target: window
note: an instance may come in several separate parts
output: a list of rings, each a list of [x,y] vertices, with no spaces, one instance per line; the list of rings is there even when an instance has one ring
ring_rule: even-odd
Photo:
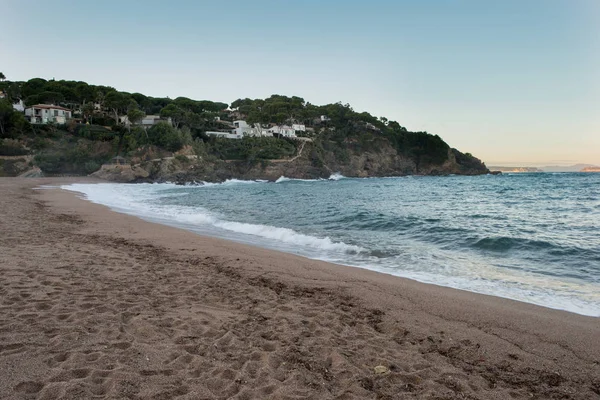
[[[58,110],[54,110],[54,115],[55,117],[58,116]]]

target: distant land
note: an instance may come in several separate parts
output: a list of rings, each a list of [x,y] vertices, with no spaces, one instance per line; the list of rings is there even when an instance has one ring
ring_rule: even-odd
[[[566,166],[548,166],[538,167],[541,169],[545,172],[580,172],[584,169],[592,167],[593,168],[600,168],[600,167],[597,166],[592,164],[574,164],[576,165]]]
[[[575,164],[568,166],[560,166],[556,165],[550,166],[528,167],[520,166],[490,166],[489,169],[491,171],[496,171],[518,173],[526,173],[549,172],[600,172],[600,166],[595,165],[591,164]]]
[[[491,171],[509,172],[520,173],[545,172],[540,169],[535,167],[515,167],[495,166],[491,166],[487,168]]]
[[[600,167],[598,166],[590,166],[582,169],[581,172],[600,172]]]

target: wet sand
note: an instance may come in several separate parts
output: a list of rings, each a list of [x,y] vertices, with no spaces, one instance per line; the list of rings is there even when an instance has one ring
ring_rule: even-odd
[[[119,214],[77,198],[75,194],[60,190],[31,190],[36,186],[76,181],[72,179],[31,179],[1,178],[0,187],[0,399],[88,399],[93,398],[172,399],[600,399],[600,318],[587,317],[509,300],[425,284],[360,269],[336,265],[206,237]]]

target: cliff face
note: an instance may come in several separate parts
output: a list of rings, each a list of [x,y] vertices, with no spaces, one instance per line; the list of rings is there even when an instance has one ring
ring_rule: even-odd
[[[0,156],[0,177],[11,177],[18,176],[26,172],[31,169],[31,164],[34,157],[27,155],[22,156]]]
[[[143,162],[133,167],[104,167],[93,175],[104,179],[122,182],[167,181],[182,183],[208,181],[221,181],[234,178],[248,180],[264,179],[273,181],[282,176],[304,179],[326,178],[337,172],[348,177],[370,177],[416,175],[476,175],[490,173],[482,162],[469,155],[464,154],[455,149],[449,149],[446,161],[440,164],[428,163],[417,163],[413,157],[401,156],[392,146],[382,146],[375,152],[349,152],[340,157],[332,153],[316,154],[318,148],[312,143],[305,143],[299,155],[288,160],[270,160],[250,162],[246,161],[211,161],[193,156],[169,158]]]

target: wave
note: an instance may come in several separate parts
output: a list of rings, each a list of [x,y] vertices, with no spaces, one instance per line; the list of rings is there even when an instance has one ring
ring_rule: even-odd
[[[161,206],[145,202],[145,200],[178,195],[172,193],[166,194],[154,192],[148,196],[133,189],[129,192],[120,192],[121,188],[129,186],[143,186],[139,185],[101,184],[73,184],[60,186],[64,189],[81,193],[90,201],[108,206],[114,210],[132,214],[140,217],[172,224],[177,226],[182,225],[186,228],[199,228],[210,226],[229,232],[258,237],[300,247],[316,250],[332,251],[347,254],[356,254],[367,251],[362,247],[334,241],[327,237],[318,237],[304,234],[297,232],[292,229],[266,225],[245,223],[225,220],[198,206]],[[253,181],[230,180],[216,185],[228,185],[244,183],[257,183]]]
[[[292,181],[305,182],[313,182],[334,181],[338,181],[342,179],[346,179],[347,178],[339,173],[333,173],[330,177],[326,179],[322,178],[312,179],[288,178],[289,177],[282,176],[275,181],[275,183],[280,183]]]
[[[562,265],[579,265],[583,261],[586,263],[597,262],[600,266],[600,250],[580,247],[575,245],[561,245],[547,241],[502,236],[500,237],[488,237],[480,239],[470,240],[467,246],[480,250],[502,254],[511,254],[516,251],[522,252],[524,257],[531,259],[538,259],[546,262],[553,259],[560,259]],[[578,270],[582,269],[579,266]]]
[[[283,176],[282,176],[276,180],[275,183],[280,183],[293,181],[306,182],[315,182],[323,180],[324,179],[306,179],[294,178],[290,178]]]
[[[358,254],[366,250],[358,246],[346,244],[342,242],[334,242],[328,237],[321,238],[299,233],[291,229],[265,225],[226,221],[218,221],[212,224],[216,227],[233,232],[256,236],[289,244],[304,246],[321,250],[331,250],[341,252],[348,254]]]
[[[232,179],[228,179],[222,182],[208,182],[202,181],[195,184],[194,186],[208,187],[219,186],[227,186],[238,185],[242,184],[242,185],[262,183],[266,183],[268,181],[258,180],[246,180]]]
[[[330,180],[337,181],[343,179],[347,178],[346,177],[339,173],[334,173],[327,179]]]
[[[497,252],[505,252],[511,250],[533,249],[532,250],[550,249],[559,248],[555,244],[545,241],[511,237],[499,236],[501,237],[488,237],[476,240],[471,246],[475,248],[485,250]]]

